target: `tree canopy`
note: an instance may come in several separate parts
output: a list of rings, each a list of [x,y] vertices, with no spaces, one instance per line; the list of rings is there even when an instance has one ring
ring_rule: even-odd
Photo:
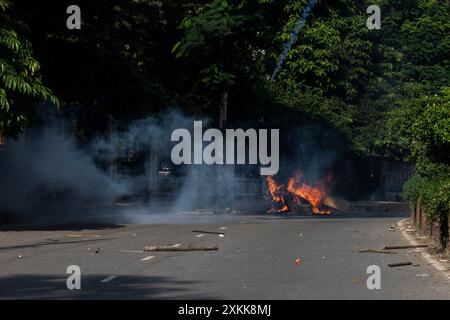
[[[34,58],[31,44],[23,35],[27,30],[27,26],[19,21],[10,16],[9,11],[11,4],[5,0],[0,0],[0,112],[0,133],[16,136],[26,124],[35,107],[36,103],[43,100],[47,100],[58,106],[58,100],[47,87],[43,86],[39,62]]]

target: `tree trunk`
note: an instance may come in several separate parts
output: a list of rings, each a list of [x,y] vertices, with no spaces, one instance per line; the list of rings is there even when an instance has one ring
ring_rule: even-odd
[[[6,139],[4,138],[2,130],[0,130],[0,149],[4,143],[5,145],[5,141]]]
[[[226,127],[227,116],[228,98],[228,90],[226,87],[222,90],[221,99],[220,109],[219,118],[219,129],[223,131]]]
[[[227,207],[229,203],[227,198],[228,196],[225,184],[226,183],[225,178],[226,173],[225,162],[225,151],[224,154],[224,165],[217,165],[217,182],[215,185],[215,194],[216,202],[215,200],[216,207],[215,212],[223,212]],[[226,125],[227,119],[228,97],[228,88],[224,85],[221,95],[221,100],[219,114],[219,129],[223,134],[224,138],[225,136]],[[223,140],[224,145],[223,150],[227,150],[225,148],[226,139]]]

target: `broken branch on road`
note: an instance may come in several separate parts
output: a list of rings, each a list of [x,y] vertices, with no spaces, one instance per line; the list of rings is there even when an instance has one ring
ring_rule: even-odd
[[[362,253],[377,253],[392,254],[396,254],[396,252],[390,251],[388,251],[384,249],[362,249],[357,252]]]
[[[404,262],[394,263],[388,264],[389,267],[394,267],[405,266],[412,265],[414,264],[410,261],[406,262]]]
[[[425,248],[429,246],[427,245],[403,245],[399,246],[386,246],[383,248],[384,250],[397,249],[402,249],[419,248]]]
[[[144,247],[144,251],[213,251],[218,250],[218,246],[194,246],[190,244],[184,244],[180,245],[154,245],[146,246]]]
[[[191,232],[197,233],[212,234],[225,235],[225,233],[221,232],[205,231],[198,230],[194,230]]]

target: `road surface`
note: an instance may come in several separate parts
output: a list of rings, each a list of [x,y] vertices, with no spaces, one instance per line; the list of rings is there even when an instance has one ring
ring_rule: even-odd
[[[414,251],[398,249],[397,254],[358,253],[358,249],[408,244],[396,227],[396,222],[404,218],[401,214],[376,214],[362,213],[349,215],[342,214],[324,217],[302,217],[250,215],[184,215],[181,223],[165,223],[114,225],[85,224],[0,230],[0,299],[179,299],[450,299],[450,281]],[[143,252],[145,245],[182,243],[218,245],[219,251],[165,252]],[[78,265],[81,270],[81,290],[68,290],[66,284],[68,265]],[[381,270],[381,290],[369,290],[366,285],[367,269],[371,265],[378,265]],[[388,267],[389,262],[411,261],[418,266]],[[192,230],[223,232],[224,237],[214,234],[193,233]],[[389,231],[390,225],[395,225],[395,231]]]

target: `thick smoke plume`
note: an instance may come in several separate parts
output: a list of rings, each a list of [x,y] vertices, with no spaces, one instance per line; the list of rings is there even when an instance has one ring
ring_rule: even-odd
[[[159,117],[151,117],[134,121],[124,128],[117,127],[94,139],[84,147],[80,146],[70,128],[70,120],[52,117],[51,122],[29,129],[16,140],[8,140],[0,155],[0,212],[10,212],[14,219],[39,221],[48,220],[54,221],[68,219],[77,220],[96,215],[123,215],[134,210],[117,206],[117,202],[134,197],[133,201],[139,201],[139,213],[177,212],[189,210],[217,202],[218,192],[231,192],[232,181],[221,178],[220,183],[229,185],[229,187],[205,189],[204,185],[216,185],[216,175],[214,169],[208,166],[176,168],[170,162],[170,151],[173,145],[170,140],[171,132],[178,128],[192,129],[194,120],[201,120],[208,124],[208,119],[196,119],[189,117],[178,111],[170,111]],[[117,168],[122,158],[129,153],[130,149],[144,157],[144,164],[137,172],[131,173]],[[171,176],[160,178],[159,173],[161,169],[171,171]],[[148,165],[149,159],[157,157],[152,166]],[[176,170],[181,171],[178,178],[172,176]],[[136,194],[141,196],[136,200]]]
[[[73,208],[75,203],[78,208],[82,202],[91,201],[96,201],[104,203],[112,203],[118,198],[126,193],[129,187],[126,183],[114,181],[103,172],[97,168],[91,156],[77,147],[73,138],[65,133],[60,127],[48,127],[37,130],[30,130],[15,141],[10,139],[1,153],[0,162],[0,211],[11,211],[16,214],[43,215],[55,208],[54,200],[59,199],[58,206],[61,216],[68,207]]]

